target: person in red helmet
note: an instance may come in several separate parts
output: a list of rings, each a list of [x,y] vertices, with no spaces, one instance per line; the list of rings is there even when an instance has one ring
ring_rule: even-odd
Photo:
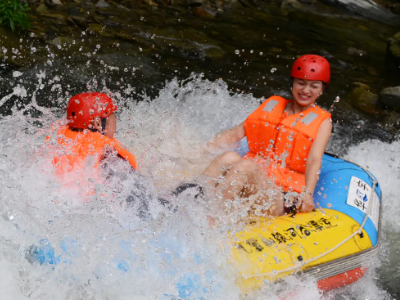
[[[67,108],[67,120],[57,130],[57,134],[47,138],[46,149],[50,154],[60,186],[59,192],[69,201],[76,201],[85,203],[95,201],[99,199],[106,200],[109,205],[133,209],[135,214],[142,220],[151,219],[151,213],[149,209],[149,203],[154,200],[167,207],[168,201],[157,197],[156,189],[152,183],[136,172],[137,166],[135,156],[131,153],[118,141],[114,137],[116,130],[116,117],[114,113],[118,108],[111,98],[103,93],[89,92],[79,94],[70,98]]]
[[[206,169],[203,174],[211,178],[215,188],[219,189],[225,199],[245,198],[254,200],[253,211],[257,214],[265,214],[277,216],[295,211],[308,212],[314,210],[313,195],[322,161],[322,157],[330,137],[332,129],[331,114],[314,103],[330,83],[330,65],[326,59],[317,55],[304,55],[295,60],[291,72],[293,100],[288,100],[278,96],[271,96],[242,123],[231,129],[218,134],[207,146],[212,148],[233,145],[243,138],[247,137],[249,152],[243,157],[232,151],[223,154],[216,158]]]
[[[117,155],[127,161],[133,169],[137,168],[135,157],[119,142],[113,138],[116,130],[116,117],[114,112],[118,109],[110,97],[103,93],[93,92],[77,94],[69,99],[67,110],[67,124],[59,129],[57,133],[57,141],[60,147],[58,154],[53,157],[53,165],[55,166],[57,174],[66,174],[78,168],[83,168],[84,162],[89,156],[95,158],[95,167],[109,154]]]

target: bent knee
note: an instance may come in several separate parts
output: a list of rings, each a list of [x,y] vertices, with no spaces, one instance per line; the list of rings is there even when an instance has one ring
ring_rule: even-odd
[[[232,165],[238,162],[242,159],[236,152],[232,151],[229,151],[219,156],[218,159],[219,162],[225,165]]]
[[[235,169],[236,169],[240,172],[250,173],[258,169],[258,167],[256,163],[250,160],[241,159],[241,160],[235,163]]]

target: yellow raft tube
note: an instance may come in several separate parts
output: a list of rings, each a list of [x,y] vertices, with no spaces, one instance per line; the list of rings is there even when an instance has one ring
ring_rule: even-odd
[[[231,235],[234,246],[231,252],[233,265],[239,270],[240,277],[238,283],[244,293],[259,288],[264,284],[276,281],[291,274],[310,274],[316,278],[320,290],[325,291],[352,283],[361,277],[367,269],[363,267],[368,259],[377,254],[378,248],[378,237],[381,191],[378,183],[372,175],[361,167],[333,156],[325,154],[323,160],[320,177],[314,196],[316,210],[310,213],[302,213],[284,216],[274,219],[256,218],[241,231]]]

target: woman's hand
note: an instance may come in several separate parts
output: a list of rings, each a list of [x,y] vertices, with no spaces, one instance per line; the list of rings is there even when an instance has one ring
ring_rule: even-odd
[[[208,142],[204,148],[203,152],[211,152],[213,148],[214,149],[230,146],[236,143],[246,136],[244,125],[244,122],[231,129],[222,132],[215,136],[212,140]]]
[[[300,201],[298,201],[297,206],[298,209],[300,209],[300,212],[311,212],[314,208],[313,196],[312,195],[310,192],[303,192],[299,198]]]

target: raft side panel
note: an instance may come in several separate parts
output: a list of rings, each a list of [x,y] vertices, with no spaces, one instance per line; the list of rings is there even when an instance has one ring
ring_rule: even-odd
[[[326,154],[323,157],[320,178],[317,184],[314,194],[314,202],[317,207],[333,209],[343,213],[354,219],[356,221],[361,225],[366,214],[361,210],[347,204],[347,198],[349,193],[349,189],[352,176],[360,179],[366,183],[371,187],[373,186],[373,178],[360,167],[354,164]],[[374,247],[378,241],[378,230],[370,218],[369,217],[364,227],[371,240]],[[374,201],[381,201],[381,190],[378,183],[375,188],[375,194]],[[371,206],[373,204],[369,201]]]
[[[315,207],[325,209],[333,209],[345,214],[354,219],[357,223],[361,225],[364,219],[365,215],[363,211],[352,206],[346,203],[349,192],[349,188],[353,175],[366,183],[371,187],[373,186],[373,175],[369,174],[360,167],[353,163],[344,160],[329,154],[324,154],[321,169],[320,177],[313,195]],[[371,240],[373,246],[377,245],[378,241],[378,230],[370,218],[368,218],[364,228]],[[235,151],[242,156],[246,154],[249,150],[247,142],[247,138],[243,138]],[[379,201],[378,206],[379,210],[382,194],[379,184],[376,184],[375,190],[377,198],[375,201]]]

